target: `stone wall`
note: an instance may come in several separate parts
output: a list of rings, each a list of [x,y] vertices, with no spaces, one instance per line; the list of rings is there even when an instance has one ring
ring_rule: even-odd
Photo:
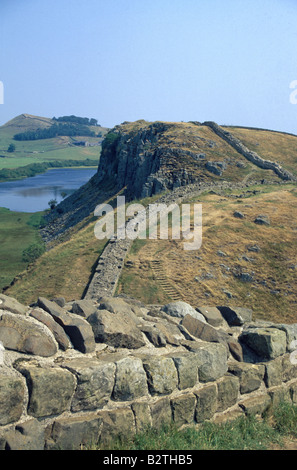
[[[211,121],[207,121],[202,124],[209,126],[217,135],[223,139],[236,150],[242,155],[254,164],[261,168],[266,169],[272,170],[281,178],[286,181],[296,181],[297,178],[288,171],[283,168],[276,162],[266,160],[259,156],[256,152],[250,151],[247,147],[243,145],[241,141],[233,136],[230,132],[226,131],[216,123]]]
[[[276,324],[254,320],[252,310],[244,308],[192,306],[184,302],[174,302],[168,305],[148,306],[127,298],[103,297],[97,300],[80,300],[67,303],[61,298],[49,300],[41,297],[34,305],[25,306],[13,299],[0,294],[0,340],[4,346],[4,357],[0,359],[0,449],[73,450],[86,446],[106,444],[117,436],[132,436],[150,426],[156,428],[173,421],[178,427],[198,425],[206,420],[220,422],[251,413],[261,416],[273,405],[284,400],[297,403],[297,364],[295,352],[297,335],[297,325]]]

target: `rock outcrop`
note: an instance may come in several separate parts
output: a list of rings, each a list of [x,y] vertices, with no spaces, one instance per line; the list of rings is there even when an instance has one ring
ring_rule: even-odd
[[[33,306],[25,306],[3,295],[0,313],[0,340],[4,346],[4,356],[0,368],[0,449],[40,450],[47,449],[75,450],[87,446],[106,443],[117,436],[133,435],[149,426],[156,427],[172,421],[179,427],[200,423],[206,420],[228,420],[243,414],[261,415],[272,405],[282,399],[297,403],[297,365],[296,361],[297,325],[278,324],[254,320],[251,310],[237,307],[210,307],[202,305],[196,309],[183,301],[164,305],[144,305],[134,299],[103,296],[96,300],[79,300],[67,303],[41,298]]]

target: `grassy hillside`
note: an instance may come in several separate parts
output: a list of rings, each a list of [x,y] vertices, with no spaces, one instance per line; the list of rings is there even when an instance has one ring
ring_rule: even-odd
[[[98,144],[106,133],[108,129],[90,125],[90,129],[101,136],[91,137],[77,136],[73,137],[59,136],[54,138],[31,141],[17,141],[13,140],[13,135],[30,130],[35,130],[39,128],[48,128],[55,122],[51,119],[23,114],[13,119],[4,125],[0,127],[0,169],[5,168],[18,168],[29,164],[47,161],[62,160],[84,160],[89,158],[94,160],[94,164],[98,164],[99,157],[101,146],[76,146],[74,142],[87,141],[91,144]],[[12,142],[15,146],[15,152],[11,153],[7,152],[8,148]]]
[[[182,240],[136,240],[127,260],[116,292],[132,296],[148,303],[163,303],[173,300],[184,300],[195,306],[239,305],[252,308],[258,318],[276,321],[296,322],[297,288],[297,226],[295,216],[297,208],[297,186],[288,186],[270,186],[262,187],[259,193],[259,186],[243,191],[227,191],[224,195],[206,194],[197,200],[188,201],[202,203],[203,213],[203,236],[202,247],[197,251],[184,251]],[[258,225],[254,222],[257,215],[269,215],[270,226]],[[244,218],[240,219],[234,216],[235,210],[244,213]]]

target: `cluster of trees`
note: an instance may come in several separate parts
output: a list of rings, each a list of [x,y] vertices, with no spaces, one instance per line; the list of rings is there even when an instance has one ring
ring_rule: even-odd
[[[55,121],[60,122],[67,122],[74,123],[82,125],[94,126],[98,126],[101,127],[96,119],[92,118],[80,117],[73,115],[69,115],[71,116],[64,116],[56,118],[56,117],[51,118]]]
[[[33,140],[46,139],[55,137],[60,136],[86,136],[95,137],[96,135],[94,131],[93,131],[86,125],[70,123],[65,124],[57,123],[48,128],[42,129],[38,129],[34,131],[28,131],[21,133],[15,134],[13,138],[18,141],[24,141]]]

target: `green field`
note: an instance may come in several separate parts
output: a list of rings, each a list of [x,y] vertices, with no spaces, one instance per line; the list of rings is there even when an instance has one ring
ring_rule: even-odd
[[[1,261],[0,280],[0,289],[2,290],[5,286],[9,285],[17,274],[25,270],[29,263],[23,260],[23,253],[29,246],[42,243],[38,230],[43,213],[35,213],[13,212],[4,208],[0,208],[0,257]]]

